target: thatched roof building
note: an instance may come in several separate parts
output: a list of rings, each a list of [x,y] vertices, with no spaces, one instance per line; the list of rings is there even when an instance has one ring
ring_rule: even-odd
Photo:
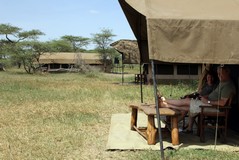
[[[120,40],[118,41],[117,41],[111,44],[111,46],[115,49],[120,53],[122,54],[123,59],[123,63],[126,64],[139,64],[140,62],[140,55],[138,45],[136,40]]]
[[[50,72],[56,72],[75,71],[73,70],[83,66],[90,66],[96,69],[104,70],[105,71],[109,72],[111,68],[111,65],[109,65],[105,66],[101,55],[99,54],[101,53],[78,53],[64,52],[61,52],[57,53],[46,53],[40,56],[39,60],[42,70]],[[111,60],[110,59],[108,63],[110,64]]]
[[[93,65],[94,64],[103,64],[102,61],[102,59],[99,53],[75,53],[65,52],[62,52],[58,53],[46,53],[42,55],[41,55],[39,60],[40,64],[75,64],[80,60],[84,61],[85,64]]]

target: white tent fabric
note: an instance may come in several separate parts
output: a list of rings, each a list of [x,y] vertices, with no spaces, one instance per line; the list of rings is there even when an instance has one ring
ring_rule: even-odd
[[[167,62],[190,63],[200,63],[223,64],[239,64],[239,0],[179,0],[119,0],[120,4],[138,41],[140,49],[141,59],[144,62],[150,59]]]

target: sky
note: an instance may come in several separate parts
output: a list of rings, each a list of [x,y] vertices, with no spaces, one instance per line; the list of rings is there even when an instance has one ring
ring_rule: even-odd
[[[112,39],[115,41],[122,39],[136,39],[121,8],[118,0],[0,0],[1,7],[0,12],[0,24],[10,24],[14,26],[19,27],[24,31],[35,29],[42,31],[46,35],[39,37],[39,41],[48,41],[58,39],[62,36],[67,35],[80,36],[90,38],[92,38],[92,34],[100,33],[102,29],[110,29],[114,35],[117,35]]]

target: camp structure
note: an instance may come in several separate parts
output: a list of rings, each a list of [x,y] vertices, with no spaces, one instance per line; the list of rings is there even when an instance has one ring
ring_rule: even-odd
[[[201,64],[206,64],[217,65],[222,64],[231,66],[232,77],[238,89],[239,79],[239,44],[239,0],[213,0],[209,1],[205,0],[198,1],[198,0],[166,0],[119,0],[119,2],[132,30],[137,40],[140,53],[140,59],[141,63],[148,63],[151,61],[157,61],[167,63]],[[236,98],[238,102],[239,98],[237,94]],[[237,102],[237,113],[239,107]]]
[[[112,43],[109,45],[112,47],[118,52],[121,54],[122,60],[122,66],[120,67],[119,64],[119,60],[117,59],[115,59],[116,69],[121,68],[122,78],[122,84],[124,81],[124,64],[129,64],[131,68],[133,64],[139,64],[140,62],[140,57],[139,52],[138,45],[137,41],[133,40],[121,39],[123,40],[119,40]]]
[[[159,0],[144,0],[139,2],[135,0],[119,0],[120,4],[133,31],[139,45],[141,63],[148,63],[150,59],[157,61],[171,63],[200,64],[204,63],[211,64],[239,64],[239,53],[238,55],[239,46],[235,45],[238,41],[239,34],[236,26],[239,18],[238,13],[238,3],[233,0],[226,1],[222,0],[216,1],[199,1],[195,0],[189,1],[185,0],[181,1],[171,0],[167,1]]]
[[[58,53],[46,53],[40,56],[39,61],[39,62],[43,69],[49,72],[56,72],[71,71],[75,69],[77,65],[87,65],[103,70],[104,68],[103,62],[100,54],[98,53],[78,53],[64,52],[60,52]]]
[[[131,40],[121,39],[123,40],[119,40],[111,44],[110,45],[121,54],[122,54],[122,60],[123,64],[139,64],[140,62],[140,56],[138,46],[138,44],[136,40]]]
[[[239,74],[239,44],[239,0],[179,0],[119,0],[119,2],[139,45],[141,63],[147,62],[151,62],[152,72],[155,70],[153,66],[155,61],[170,63],[201,64],[212,64],[217,65],[221,64],[230,66],[234,82],[236,85],[238,94]],[[231,118],[232,128],[238,130],[239,126],[238,119],[239,112],[238,101],[239,98],[237,94],[236,99],[237,103],[231,108],[229,118]],[[155,100],[157,97],[155,93]]]
[[[200,1],[194,0],[180,0],[182,1],[172,0],[165,1],[163,0],[143,0],[139,1],[135,0],[119,0],[120,3],[139,45],[140,54],[142,62],[147,62],[151,59],[165,62],[186,63],[199,63],[222,64],[239,64],[239,45],[235,45],[238,41],[239,37],[238,24],[239,19],[238,0],[214,0],[208,1],[204,0]]]
[[[194,64],[174,63],[168,63],[156,61],[155,64],[155,73],[156,79],[160,82],[171,82],[174,80],[179,80],[198,79],[201,73],[203,68],[202,64]],[[136,40],[129,40],[123,39],[115,42],[110,45],[121,54],[122,54],[123,63],[126,64],[140,64],[140,56],[138,44]],[[152,75],[148,75],[151,73],[150,67],[148,67],[149,63],[148,62],[142,64],[149,83],[151,82],[152,84]]]

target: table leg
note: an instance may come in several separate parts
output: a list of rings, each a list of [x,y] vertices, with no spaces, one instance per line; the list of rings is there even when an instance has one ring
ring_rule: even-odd
[[[171,116],[171,123],[172,127],[171,125],[172,129],[171,134],[172,141],[172,145],[179,145],[179,139],[178,124],[178,116]]]
[[[131,130],[135,130],[133,131],[137,130],[134,128],[134,126],[137,127],[137,117],[138,109],[134,108],[132,108],[131,119]]]
[[[148,115],[148,122],[146,134],[147,136],[147,141],[149,145],[153,145],[156,144],[156,135],[157,129],[155,127],[154,115]]]

